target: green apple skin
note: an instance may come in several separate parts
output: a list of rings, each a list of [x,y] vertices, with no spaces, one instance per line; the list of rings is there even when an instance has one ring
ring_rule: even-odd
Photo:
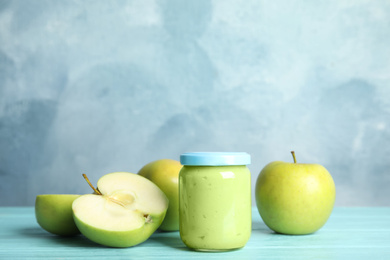
[[[35,213],[36,219],[39,225],[44,229],[49,232],[53,234],[64,236],[70,236],[80,234],[80,232],[75,224],[73,219],[72,204],[74,200],[81,195],[65,194],[43,194],[36,197],[35,206]]]
[[[161,159],[149,163],[142,167],[138,173],[140,175],[150,180],[154,183],[164,192],[167,197],[169,201],[169,206],[164,220],[159,228],[160,230],[165,231],[179,231],[179,204],[178,185],[178,181],[179,173],[182,167],[179,161],[168,159]]]
[[[129,231],[112,231],[99,229],[88,224],[84,222],[79,219],[74,215],[74,220],[77,226],[83,235],[92,241],[105,246],[112,247],[122,248],[134,246],[143,242],[147,240],[157,229],[161,224],[165,216],[165,212],[160,215],[149,215],[150,219],[150,223],[144,225],[140,228]]]
[[[258,210],[264,222],[269,228],[278,233],[296,235],[310,234],[320,229],[327,221],[333,209],[336,195],[335,185],[332,177],[324,167],[318,164],[311,164],[289,163],[277,161],[270,163],[263,168],[258,177],[255,188],[255,197]]]

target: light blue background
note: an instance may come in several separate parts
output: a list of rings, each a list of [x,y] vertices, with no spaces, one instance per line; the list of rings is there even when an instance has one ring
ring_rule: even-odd
[[[273,160],[293,161],[289,152],[295,149],[298,162],[323,164],[334,177],[337,190],[336,206],[390,206],[390,1],[289,1],[285,0],[271,1],[180,1],[8,1],[0,0],[0,205],[33,205],[36,195],[44,193],[89,193],[90,189],[81,176],[85,172],[94,184],[104,174],[114,171],[137,172],[145,163],[162,158],[179,159],[180,153],[195,151],[243,151],[251,154],[253,163],[250,167],[253,187],[260,169]]]

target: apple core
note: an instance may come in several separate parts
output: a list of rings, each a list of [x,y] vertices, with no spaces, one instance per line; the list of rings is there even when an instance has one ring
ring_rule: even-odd
[[[108,196],[109,199],[115,203],[116,203],[125,207],[131,207],[131,205],[135,202],[135,198],[134,195],[127,192],[119,191],[121,192],[116,192],[113,194]]]

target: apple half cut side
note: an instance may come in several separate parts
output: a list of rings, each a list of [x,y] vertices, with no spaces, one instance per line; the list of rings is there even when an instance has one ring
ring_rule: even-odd
[[[84,176],[88,182],[97,194],[90,194],[84,195],[75,200],[72,205],[74,221],[81,233],[89,239],[99,244],[111,247],[130,247],[143,242],[149,238],[161,224],[165,216],[168,206],[168,200],[165,194],[153,183],[147,179],[136,174],[125,172],[108,173],[99,179],[97,185],[97,189],[93,188],[88,179]]]

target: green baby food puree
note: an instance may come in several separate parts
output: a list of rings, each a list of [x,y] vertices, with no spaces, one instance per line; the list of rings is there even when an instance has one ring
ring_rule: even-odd
[[[244,246],[249,239],[251,232],[251,177],[248,168],[244,165],[219,165],[215,166],[209,165],[185,165],[185,161],[179,176],[179,205],[180,235],[183,242],[190,248],[198,250],[227,250],[240,248]],[[208,164],[203,161],[202,164]]]

